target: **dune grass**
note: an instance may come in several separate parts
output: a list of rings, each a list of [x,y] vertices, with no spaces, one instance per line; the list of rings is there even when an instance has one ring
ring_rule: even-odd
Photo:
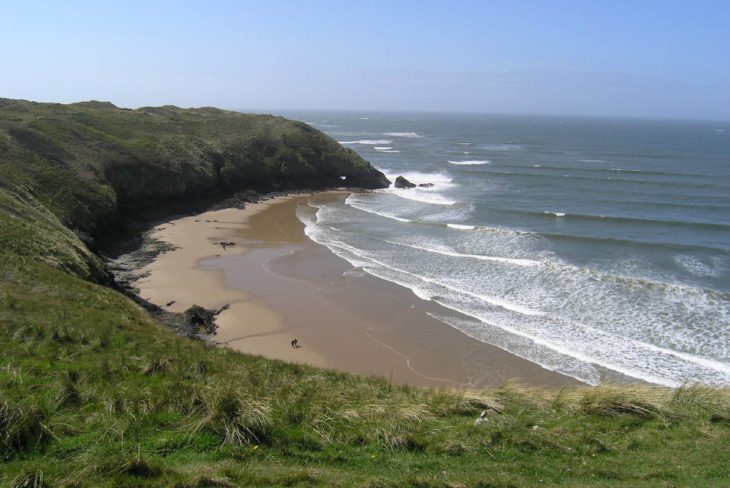
[[[10,256],[0,267],[0,321],[2,325],[0,375],[0,486],[14,486],[435,486],[721,486],[729,482],[726,462],[730,438],[729,391],[692,386],[676,390],[654,387],[608,387],[547,390],[511,385],[484,391],[442,391],[391,385],[384,379],[367,378],[244,355],[175,336],[118,293],[74,277],[36,261]],[[486,420],[476,427],[473,421],[486,409]]]

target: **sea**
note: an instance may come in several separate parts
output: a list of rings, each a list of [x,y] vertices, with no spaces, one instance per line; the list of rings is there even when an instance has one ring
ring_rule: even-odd
[[[317,205],[300,215],[308,236],[364,272],[407,288],[421,299],[443,305],[433,317],[471,337],[593,386],[614,375],[660,385],[675,386],[689,384],[730,385],[730,122],[664,121],[547,116],[306,112],[286,114],[318,128],[363,157],[393,180],[400,174],[420,187],[352,194],[343,201]]]

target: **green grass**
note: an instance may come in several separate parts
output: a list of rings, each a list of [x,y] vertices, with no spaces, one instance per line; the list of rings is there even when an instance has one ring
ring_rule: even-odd
[[[176,336],[122,294],[96,283],[110,283],[103,261],[86,247],[113,225],[103,219],[126,211],[122,202],[136,183],[154,203],[168,196],[183,197],[217,174],[212,190],[224,194],[226,184],[237,188],[264,175],[289,186],[308,181],[306,174],[335,175],[347,170],[369,172],[364,161],[346,158],[327,170],[337,149],[305,126],[273,117],[240,115],[209,109],[188,110],[166,107],[127,111],[97,102],[67,106],[0,100],[0,487],[262,486],[411,486],[415,487],[604,486],[730,486],[727,461],[730,450],[730,393],[729,389],[608,386],[549,390],[511,384],[483,391],[441,391],[394,385],[382,378],[368,378],[245,355]],[[473,422],[487,408],[487,420],[476,427]]]
[[[454,392],[391,385],[383,379],[354,377],[347,374],[247,356],[175,336],[118,293],[51,268],[45,264],[13,257],[1,266],[0,310],[2,362],[0,366],[0,451],[3,455],[0,485],[18,486],[40,472],[46,486],[551,486],[721,486],[729,482],[725,460],[730,444],[730,416],[727,390],[693,387],[676,390],[650,387],[603,387],[552,391],[509,385],[486,391]],[[476,428],[473,422],[490,405],[488,420]]]

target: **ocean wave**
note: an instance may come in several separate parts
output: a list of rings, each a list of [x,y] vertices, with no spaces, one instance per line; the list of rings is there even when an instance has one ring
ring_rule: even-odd
[[[594,174],[561,173],[557,174],[543,171],[539,172],[513,171],[515,169],[521,169],[520,166],[500,166],[494,165],[488,170],[488,174],[512,178],[520,178],[526,181],[538,179],[542,180],[547,178],[560,181],[570,180],[594,182],[607,188],[605,190],[614,191],[619,190],[626,191],[625,186],[631,185],[649,188],[675,187],[684,195],[696,195],[688,190],[700,190],[703,196],[707,195],[724,197],[730,189],[729,185],[721,183],[693,182],[673,180],[664,180],[624,177],[616,177]],[[708,193],[708,189],[718,190],[718,193]],[[576,167],[576,172],[588,173]],[[606,181],[611,183],[611,189],[606,185]],[[540,170],[550,170],[544,166]],[[641,175],[644,173],[630,173]],[[624,183],[628,185],[620,186]]]
[[[674,256],[674,261],[682,268],[693,275],[703,277],[716,277],[720,275],[722,270],[721,262],[719,258],[714,259],[712,264],[708,264],[694,256],[685,254],[681,255]]]
[[[386,132],[382,135],[393,137],[410,138],[421,138],[424,137],[414,132]]]
[[[606,162],[605,160],[597,159],[581,159],[580,162],[591,163],[602,163]]]
[[[470,146],[473,144],[470,142],[460,142],[457,144],[464,146]]]
[[[646,169],[603,168],[601,167],[587,167],[563,165],[529,164],[515,164],[511,163],[497,163],[493,166],[497,168],[520,169],[541,168],[546,171],[558,171],[562,172],[571,171],[576,171],[582,173],[602,173],[608,175],[613,174],[609,172],[628,173],[633,173],[639,175],[679,177],[684,178],[689,177],[704,178],[707,176],[698,173],[665,171]],[[627,181],[637,181],[633,179]]]
[[[458,202],[439,193],[439,192],[455,186],[453,179],[448,173],[443,172],[431,173],[427,173],[415,171],[407,171],[397,173],[387,169],[380,169],[390,181],[394,182],[397,176],[402,176],[416,185],[427,184],[432,186],[406,189],[398,189],[394,187],[394,183],[386,190],[378,190],[384,192],[409,200],[438,205],[453,205]]]
[[[523,359],[539,364],[543,368],[565,375],[595,387],[601,383],[601,374],[593,365],[559,352],[549,347],[541,345],[531,338],[508,330],[483,319],[477,319],[467,314],[463,314],[468,318],[463,318],[429,312],[425,312],[431,317],[462,332],[473,339],[493,345]],[[423,293],[428,296],[427,292]]]
[[[516,144],[487,144],[479,147],[485,150],[492,151],[506,151],[521,150],[524,148],[520,145]]]
[[[456,224],[452,223],[446,223],[447,227],[454,229],[463,230],[475,230],[477,227],[473,225]]]
[[[374,149],[377,151],[386,151],[394,149],[390,146],[374,146]]]
[[[362,260],[375,264],[383,267],[414,278],[428,284],[436,285],[440,287],[456,293],[473,297],[491,305],[499,307],[522,315],[533,316],[539,316],[544,315],[544,312],[516,303],[506,300],[502,298],[474,292],[467,290],[424,276],[419,275],[386,263],[372,256],[367,255],[363,251],[338,240],[330,240],[328,246],[339,248],[353,254]],[[367,271],[368,265],[363,266],[362,261],[358,264]]]
[[[540,261],[530,259],[516,258],[510,258],[494,256],[460,253],[448,247],[440,246],[427,247],[395,241],[385,240],[383,241],[395,245],[406,247],[431,253],[439,254],[452,257],[496,262],[512,264],[519,266],[537,266],[541,264]]]
[[[340,233],[307,231],[313,238],[353,264],[376,276],[409,288],[421,298],[431,300],[459,313],[475,319],[471,331],[478,339],[492,344],[497,341],[485,324],[505,331],[504,341],[496,345],[544,366],[560,371],[593,371],[592,364],[651,382],[671,386],[687,381],[714,384],[730,384],[730,365],[718,359],[727,355],[727,341],[704,328],[702,324],[727,322],[727,295],[713,294],[695,288],[635,279],[568,265],[561,262],[513,262],[511,258],[462,252],[439,243],[435,245],[384,238],[386,244],[411,248],[434,254],[434,258],[424,258],[371,242],[372,236],[360,244],[350,243],[349,239],[362,236],[346,230]],[[615,291],[626,290],[632,301],[643,305],[637,310],[617,308]],[[463,259],[496,262],[494,266],[475,262],[467,267],[451,264]],[[682,327],[667,328],[667,313],[678,314],[676,321]],[[575,376],[595,383],[598,377],[593,373]],[[513,343],[515,337],[522,337],[529,342]],[[580,300],[566,300],[565,296],[580,297]],[[461,269],[457,276],[450,273]],[[518,239],[520,233],[510,233]]]
[[[428,191],[428,189],[413,188],[411,189],[392,189],[387,191],[399,197],[406,199],[430,204],[441,205],[453,205],[457,203],[457,201],[435,193]]]
[[[364,140],[344,141],[337,141],[341,144],[351,144],[372,145],[385,145],[390,144],[394,141],[383,139],[362,139]]]
[[[448,163],[456,165],[482,165],[489,164],[490,160],[473,160],[457,161],[449,160]]]
[[[551,327],[538,327],[531,330],[518,327],[514,322],[497,317],[487,318],[477,311],[436,299],[432,295],[432,300],[450,309],[479,321],[479,326],[470,328],[470,336],[492,345],[495,340],[493,326],[509,334],[530,341],[518,348],[511,341],[504,345],[506,350],[541,365],[595,385],[600,383],[600,377],[595,375],[590,379],[569,372],[571,368],[566,371],[564,362],[559,360],[545,363],[545,349],[579,362],[589,369],[593,364],[644,381],[670,387],[677,387],[688,382],[696,382],[699,377],[706,378],[705,382],[720,386],[730,384],[730,365],[695,355],[680,352],[598,330],[592,327],[568,322],[551,321]],[[454,319],[442,316],[442,321],[463,331]]]
[[[429,188],[433,191],[455,186],[452,176],[446,172],[435,172],[431,173],[415,171],[400,171],[400,172],[388,169],[377,168],[391,181],[395,181],[398,176],[402,176],[408,180],[415,184],[431,184],[435,186]]]
[[[352,201],[352,195],[345,200],[345,204],[351,207],[364,212],[376,215],[390,219],[395,220],[399,222],[406,223],[411,222],[411,220],[394,215],[389,213],[376,211],[377,210],[370,209],[356,202]]]
[[[655,218],[648,218],[639,216],[609,215],[570,213],[544,210],[542,213],[536,210],[527,210],[512,208],[514,209],[501,209],[501,212],[535,217],[549,215],[559,217],[567,217],[571,220],[577,220],[591,222],[626,224],[653,225],[662,225],[670,227],[674,227],[697,228],[706,230],[725,231],[730,231],[730,224],[711,222],[690,221]]]

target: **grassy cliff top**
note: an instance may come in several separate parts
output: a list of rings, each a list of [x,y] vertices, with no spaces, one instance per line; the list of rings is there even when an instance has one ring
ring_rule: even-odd
[[[347,175],[350,185],[379,186],[383,177],[357,156],[306,125],[274,117],[246,115],[210,109],[183,110],[173,107],[124,110],[100,101],[61,106],[0,99],[0,487],[171,486],[182,487],[277,486],[466,487],[569,486],[726,486],[730,480],[726,464],[730,435],[730,394],[727,389],[636,387],[575,388],[551,391],[512,385],[482,391],[441,391],[392,385],[382,378],[367,378],[244,355],[174,335],[124,295],[90,280],[104,282],[104,264],[85,244],[119,222],[118,217],[147,204],[162,205],[211,193],[221,196],[249,187],[328,185]],[[478,426],[474,422],[483,411],[487,418]]]
[[[36,227],[47,227],[49,219],[58,219],[53,225],[70,230],[91,246],[119,227],[121,217],[142,209],[163,208],[172,204],[199,200],[216,201],[242,190],[322,189],[345,185],[362,188],[376,188],[389,185],[384,176],[353,151],[342,146],[321,132],[303,123],[267,115],[244,114],[211,108],[183,109],[171,106],[142,108],[134,110],[117,108],[112,103],[91,101],[67,105],[0,99],[0,208]],[[64,244],[63,250],[52,244],[47,247],[51,261],[71,261],[68,267],[90,275],[98,274],[97,265]],[[20,210],[31,207],[48,214],[40,222],[34,212]],[[86,269],[77,263],[87,260]]]

